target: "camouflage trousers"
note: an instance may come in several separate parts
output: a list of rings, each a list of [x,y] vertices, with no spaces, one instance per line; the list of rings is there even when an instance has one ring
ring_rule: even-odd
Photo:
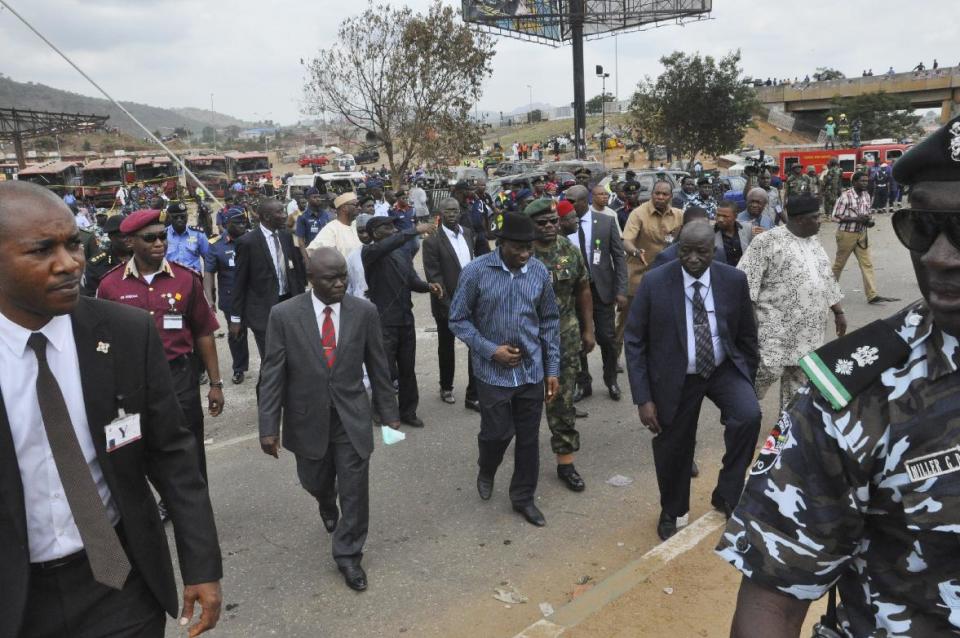
[[[545,408],[549,428],[551,432],[551,450],[558,455],[568,454],[578,451],[580,447],[580,436],[576,428],[576,412],[573,399],[577,378],[580,368],[579,362],[580,342],[578,330],[573,336],[561,335],[559,385],[559,393]]]
[[[824,214],[827,218],[831,218],[834,207],[839,196],[832,193],[825,193],[823,196],[823,206]]]
[[[807,381],[807,377],[799,366],[769,367],[762,363],[758,367],[755,385],[758,399],[762,400],[769,388],[779,380],[780,384],[779,403],[781,410],[785,409],[796,393]]]

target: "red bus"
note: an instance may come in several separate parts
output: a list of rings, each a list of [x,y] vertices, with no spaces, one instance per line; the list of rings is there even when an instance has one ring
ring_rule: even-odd
[[[226,154],[235,160],[235,176],[242,179],[245,178],[251,182],[256,183],[261,177],[265,177],[268,181],[272,179],[272,166],[266,153],[256,152],[235,152]]]
[[[215,197],[222,198],[229,188],[231,182],[235,176],[235,163],[233,157],[222,155],[203,155],[199,156],[189,156],[182,158],[185,164]],[[190,194],[194,194],[198,183],[187,173],[187,184]]]
[[[81,173],[76,163],[56,160],[29,166],[17,173],[17,179],[49,188],[62,197],[68,189],[75,190],[81,185]],[[80,191],[75,194],[80,195]]]
[[[877,165],[884,162],[889,164],[898,159],[912,145],[904,144],[867,144],[856,148],[784,150],[780,151],[779,162],[782,177],[786,179],[790,174],[790,168],[799,162],[805,169],[809,166],[814,166],[818,175],[824,171],[828,161],[832,158],[836,158],[842,171],[842,178],[845,185],[849,182],[857,166],[865,166],[868,161],[872,161]]]
[[[178,182],[178,168],[168,156],[154,156],[150,157],[140,157],[135,162],[136,181],[149,184],[162,189],[167,196],[172,198],[176,195]]]
[[[112,205],[115,199],[117,189],[122,185],[135,183],[136,177],[134,160],[126,157],[115,157],[111,158],[93,160],[84,165],[82,169],[83,197],[89,197],[98,205]]]

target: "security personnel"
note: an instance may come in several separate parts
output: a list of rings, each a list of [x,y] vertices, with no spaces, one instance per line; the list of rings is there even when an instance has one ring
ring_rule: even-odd
[[[166,259],[191,269],[197,273],[203,273],[203,265],[202,260],[207,258],[209,251],[209,241],[205,233],[201,230],[187,226],[187,210],[184,203],[172,203],[167,209],[167,220],[170,224],[167,230],[167,246]]]
[[[791,166],[791,174],[786,183],[783,201],[788,201],[791,197],[805,193],[812,194],[810,178],[803,173],[803,165],[798,162]]]
[[[625,201],[619,203],[619,205],[615,210],[617,214],[617,218],[621,231],[623,230],[631,212],[639,205],[639,194],[641,190],[641,186],[638,181],[629,180],[623,186],[622,191],[624,195]]]
[[[809,165],[807,168],[806,175],[809,179],[810,187],[810,194],[815,197],[819,197],[819,180],[816,171],[816,167],[813,165]]]
[[[704,209],[707,213],[709,219],[712,220],[716,218],[718,203],[713,195],[713,179],[708,176],[704,176],[697,179],[697,193],[684,204],[683,210],[694,206]]]
[[[218,308],[224,313],[228,325],[231,313],[233,285],[236,266],[235,257],[236,239],[246,233],[249,227],[249,222],[243,208],[234,207],[227,210],[223,216],[224,232],[216,240],[211,243],[208,257],[205,261],[205,269],[203,281],[207,299],[217,299]],[[243,382],[249,363],[249,353],[246,326],[241,326],[239,333],[236,337],[232,335],[228,336],[228,343],[232,357],[233,383],[238,384]]]
[[[837,158],[831,158],[827,164],[827,170],[822,179],[822,195],[825,215],[831,215],[841,191],[842,181],[842,172],[839,166]]]
[[[129,258],[130,253],[119,227],[124,217],[118,214],[108,218],[102,228],[107,240],[101,251],[86,262],[82,283],[82,293],[87,296],[95,296],[99,285],[105,274]]]
[[[553,287],[559,314],[560,356],[559,389],[557,398],[546,406],[548,424],[551,431],[551,447],[556,456],[558,478],[570,489],[577,492],[585,490],[585,483],[574,466],[574,453],[580,449],[580,437],[576,427],[576,411],[573,398],[580,366],[579,360],[581,349],[588,354],[595,346],[593,310],[589,273],[580,251],[564,236],[560,234],[560,220],[557,210],[557,203],[550,199],[535,199],[524,210],[524,214],[534,220],[537,238],[534,242],[534,255],[552,275]]]
[[[718,553],[744,574],[733,624],[732,636],[797,636],[811,600],[822,597],[836,582],[841,606],[824,619],[828,629],[850,636],[945,636],[960,633],[960,411],[960,218],[956,203],[960,189],[960,118],[956,118],[907,152],[894,166],[897,182],[909,185],[911,209],[898,210],[891,221],[898,238],[909,249],[922,298],[887,320],[876,321],[800,359],[811,383],[799,392],[762,448],[747,486],[719,544]]]
[[[146,310],[153,316],[160,335],[173,380],[173,387],[187,420],[189,428],[196,438],[202,473],[206,479],[203,427],[204,419],[199,390],[199,356],[210,377],[208,405],[211,416],[220,415],[224,402],[214,334],[218,326],[215,316],[205,299],[200,273],[165,258],[167,231],[160,219],[162,211],[145,209],[131,214],[122,221],[120,227],[132,255],[125,265],[119,265],[105,275],[98,289],[98,298],[114,301]]]

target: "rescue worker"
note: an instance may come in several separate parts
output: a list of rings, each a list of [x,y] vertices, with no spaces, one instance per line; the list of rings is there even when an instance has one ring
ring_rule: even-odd
[[[592,300],[589,273],[579,250],[564,236],[559,236],[560,222],[556,201],[539,197],[524,209],[524,214],[532,219],[536,228],[536,239],[533,244],[535,256],[551,274],[559,317],[560,353],[559,386],[558,396],[546,406],[548,425],[551,431],[551,447],[556,457],[558,478],[572,491],[579,492],[585,490],[585,482],[574,467],[574,453],[580,449],[580,436],[576,428],[576,412],[573,399],[580,366],[579,360],[581,349],[587,353],[593,350],[595,343]]]
[[[891,221],[896,235],[909,251],[922,298],[887,319],[876,321],[803,357],[800,363],[811,382],[792,400],[763,447],[751,471],[752,475],[719,543],[718,554],[743,573],[731,635],[737,638],[798,636],[811,600],[822,598],[835,583],[841,604],[824,617],[824,630],[817,635],[878,636],[945,636],[959,633],[960,513],[960,368],[960,288],[960,216],[956,203],[960,194],[960,118],[956,118],[908,151],[895,165],[895,180],[910,187],[911,209],[898,210]]]

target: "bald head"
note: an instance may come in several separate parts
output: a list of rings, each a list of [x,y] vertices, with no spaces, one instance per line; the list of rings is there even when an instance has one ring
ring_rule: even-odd
[[[679,242],[682,248],[684,243],[692,243],[702,241],[707,238],[712,242],[714,233],[713,229],[706,218],[696,218],[688,223],[684,224],[680,232],[679,238]]]
[[[683,226],[680,233],[679,240],[678,257],[684,270],[692,276],[698,279],[712,263],[715,249],[714,230],[708,222],[698,220]]]
[[[16,228],[22,224],[32,224],[38,218],[48,218],[52,216],[64,216],[72,218],[73,214],[59,196],[49,189],[24,181],[5,181],[0,183],[0,241],[4,240],[8,231]]]
[[[278,199],[263,197],[257,202],[257,214],[260,220],[261,224],[272,230],[277,230],[281,228],[285,225],[287,216],[285,207]]]
[[[320,247],[309,253],[309,259],[307,265],[308,277],[316,297],[322,302],[328,305],[341,302],[345,293],[347,282],[347,270],[345,258],[333,247]]]
[[[578,184],[570,187],[565,191],[567,199],[575,203],[579,200],[588,200],[589,193],[586,187]]]

